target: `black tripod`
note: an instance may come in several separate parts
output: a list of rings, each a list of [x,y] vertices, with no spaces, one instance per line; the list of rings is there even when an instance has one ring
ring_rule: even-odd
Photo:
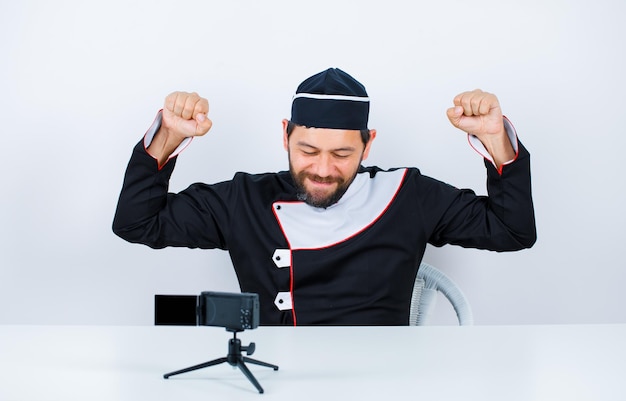
[[[220,364],[226,362],[239,368],[260,393],[265,392],[259,383],[245,364],[245,362],[272,368],[276,371],[280,367],[264,362],[242,356],[242,351],[246,351],[246,355],[252,355],[255,350],[255,343],[251,343],[247,346],[242,346],[241,341],[236,337],[238,330],[227,329],[227,331],[233,332],[233,338],[229,340],[228,347],[228,352],[227,356],[169,373],[165,374],[163,378],[167,379],[171,376],[196,370]]]

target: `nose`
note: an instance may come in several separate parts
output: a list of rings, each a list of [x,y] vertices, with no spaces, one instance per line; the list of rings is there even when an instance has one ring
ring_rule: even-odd
[[[326,154],[322,153],[318,157],[315,164],[314,173],[315,174],[321,177],[327,177],[332,175],[333,166],[332,165],[332,160],[330,156]]]

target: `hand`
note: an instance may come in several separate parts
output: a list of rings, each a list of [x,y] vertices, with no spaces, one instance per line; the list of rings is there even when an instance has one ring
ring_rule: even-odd
[[[488,135],[501,135],[505,134],[503,117],[497,97],[493,94],[477,89],[472,91],[462,93],[456,96],[453,101],[454,107],[447,109],[447,115],[452,125],[466,132],[477,136],[481,141],[486,140]]]
[[[499,171],[502,165],[509,162],[515,158],[516,154],[505,130],[503,117],[497,97],[494,95],[478,89],[473,91],[461,93],[453,99],[454,107],[447,109],[447,115],[451,123],[456,127],[464,131],[477,137],[485,147],[487,151],[491,156],[495,165]]]
[[[166,129],[170,135],[172,135],[181,140],[187,137],[197,136],[201,136],[207,133],[210,129],[212,125],[212,121],[207,117],[209,105],[207,99],[201,97],[195,92],[190,93],[184,92],[174,92],[166,97],[163,112],[162,128]]]
[[[212,125],[212,121],[207,117],[208,109],[208,101],[200,97],[197,93],[175,92],[166,97],[162,115],[162,120],[161,127],[155,135],[147,150],[149,154],[157,160],[159,168],[163,166],[176,149],[186,138],[196,136],[201,136],[207,133],[210,129]]]

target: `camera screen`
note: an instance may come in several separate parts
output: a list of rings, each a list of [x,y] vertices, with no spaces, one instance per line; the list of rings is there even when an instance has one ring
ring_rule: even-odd
[[[155,325],[172,325],[197,326],[197,308],[198,296],[192,295],[155,295]]]

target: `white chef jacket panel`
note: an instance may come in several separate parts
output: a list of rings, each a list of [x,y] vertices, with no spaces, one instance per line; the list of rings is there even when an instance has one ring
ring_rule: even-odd
[[[407,170],[403,169],[384,172],[378,172],[374,178],[370,177],[369,173],[361,173],[356,176],[352,184],[342,198],[335,204],[327,208],[318,208],[310,206],[303,202],[277,202],[273,204],[275,214],[292,250],[303,249],[315,249],[328,247],[350,238],[361,232],[376,221],[386,210],[393,200],[401,185]]]

